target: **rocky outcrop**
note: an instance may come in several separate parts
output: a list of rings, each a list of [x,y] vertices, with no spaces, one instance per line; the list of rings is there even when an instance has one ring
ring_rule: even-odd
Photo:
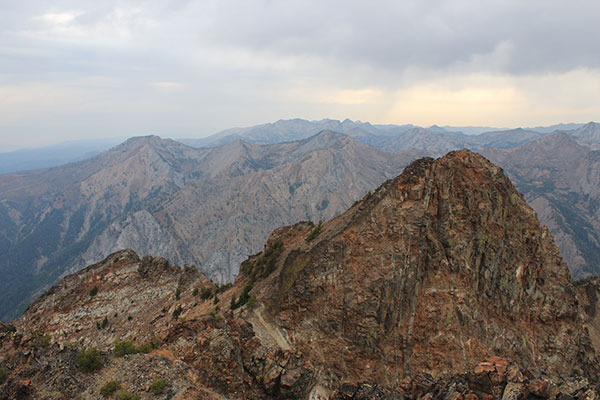
[[[557,376],[594,370],[591,343],[583,327],[573,284],[548,231],[538,224],[535,213],[515,190],[502,171],[480,156],[467,151],[459,151],[437,160],[422,159],[412,164],[397,178],[387,182],[372,195],[326,225],[316,238],[309,242],[303,241],[288,253],[265,303],[287,331],[294,332],[293,343],[316,364],[326,365],[330,375],[322,377],[325,385],[360,379],[393,385],[402,377],[419,371],[441,376],[471,370],[480,361],[492,355],[533,365]]]
[[[590,334],[590,304],[575,287],[551,237],[501,170],[476,153],[457,151],[439,159],[422,158],[341,215],[322,225],[303,222],[274,230],[262,251],[250,257],[240,267],[241,272],[232,287],[218,287],[193,268],[172,268],[165,259],[146,257],[140,260],[132,251],[123,251],[68,277],[33,304],[11,329],[2,327],[0,361],[7,375],[0,397],[98,398],[102,385],[117,380],[123,389],[150,399],[152,382],[158,378],[165,381],[164,397],[185,398],[296,399],[431,398],[593,398],[597,392],[598,360]],[[97,348],[102,367],[91,372],[82,371],[81,353],[91,347]],[[128,341],[130,351],[123,355],[123,341]],[[591,289],[585,289],[587,299],[595,298]]]
[[[507,400],[530,399],[592,399],[600,396],[600,388],[585,378],[568,378],[559,384],[543,378],[539,371],[528,371],[517,365],[498,358],[493,358],[479,364],[473,371],[443,379],[437,379],[427,375],[406,379],[394,389],[371,383],[347,384],[343,385],[331,396],[332,400],[404,399],[429,399],[433,400],[452,399],[498,399]]]

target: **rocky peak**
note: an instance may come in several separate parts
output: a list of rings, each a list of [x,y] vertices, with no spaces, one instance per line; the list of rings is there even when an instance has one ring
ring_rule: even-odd
[[[130,138],[121,144],[110,150],[109,152],[114,152],[135,153],[144,150],[150,150],[160,152],[183,150],[183,149],[192,150],[188,146],[170,139],[164,139],[155,135],[151,135],[147,136],[142,136]]]
[[[132,137],[128,139],[124,142],[108,151],[111,152],[134,153],[143,149],[147,149],[156,148],[162,144],[166,143],[167,139],[163,139],[158,136],[153,135],[144,136]]]
[[[147,135],[145,136],[140,136],[132,137],[128,139],[123,143],[126,145],[132,145],[142,143],[154,143],[159,142],[162,140],[159,136],[155,135]]]
[[[596,143],[600,143],[600,124],[592,121],[573,131],[572,136],[588,141]]]
[[[322,227],[314,239],[308,240],[306,229],[290,240],[293,244],[281,253],[281,268],[268,283],[258,283],[255,295],[263,298],[269,310],[292,336],[291,341],[311,360],[332,373],[324,380],[365,379],[395,385],[399,378],[420,371],[439,376],[468,371],[490,355],[534,365],[557,376],[595,370],[589,337],[581,326],[582,320],[569,274],[546,228],[539,225],[535,214],[500,169],[478,154],[462,149],[436,160],[427,157],[414,162],[398,177],[385,183],[374,193]],[[324,344],[315,349],[314,342]],[[241,281],[250,279],[242,274]]]
[[[297,152],[307,153],[312,151],[324,149],[338,148],[343,146],[348,143],[355,142],[349,136],[329,130],[323,130],[316,134],[299,142]]]
[[[412,136],[416,137],[423,136],[428,136],[432,135],[432,132],[424,128],[420,127],[415,127],[404,132],[404,136],[408,136],[412,137]]]

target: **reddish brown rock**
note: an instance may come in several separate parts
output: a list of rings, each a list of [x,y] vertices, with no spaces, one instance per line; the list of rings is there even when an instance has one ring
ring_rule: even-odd
[[[481,360],[494,356],[523,362],[557,375],[595,371],[596,367],[589,337],[582,327],[582,319],[568,271],[546,229],[539,225],[534,212],[514,189],[502,171],[477,154],[460,150],[438,160],[423,159],[411,164],[402,175],[390,181],[341,216],[327,223],[317,237],[309,242],[298,240],[282,254],[281,269],[264,283],[255,284],[255,294],[263,297],[269,311],[313,364],[326,366],[322,384],[364,379],[393,386],[403,377],[418,372],[426,372],[438,377],[474,369]]]

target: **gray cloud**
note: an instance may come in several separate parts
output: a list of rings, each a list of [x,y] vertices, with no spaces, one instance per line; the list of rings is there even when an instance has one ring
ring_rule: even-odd
[[[600,37],[597,33],[597,18],[600,13],[600,4],[596,1],[468,1],[464,0],[430,1],[381,1],[370,3],[353,0],[344,2],[300,0],[275,1],[265,0],[224,0],[196,2],[77,1],[47,2],[5,2],[1,19],[3,59],[8,49],[34,50],[37,56],[52,54],[67,71],[74,65],[103,68],[104,58],[113,55],[117,63],[131,64],[122,50],[142,62],[145,57],[162,65],[161,54],[173,54],[183,59],[210,50],[246,50],[258,56],[285,57],[308,57],[338,64],[356,63],[361,66],[396,70],[413,67],[432,69],[441,69],[472,63],[492,56],[494,63],[481,66],[490,69],[515,73],[545,71],[562,71],[581,66],[600,67]],[[16,59],[29,62],[33,58]]]
[[[441,68],[472,62],[478,57],[491,55],[500,48],[505,47],[507,52],[497,63],[488,68],[516,73],[520,72],[566,70],[579,66],[600,67],[600,54],[595,50],[600,44],[600,35],[596,34],[597,18],[600,13],[600,4],[596,1],[578,1],[570,3],[562,1],[453,1],[377,1],[367,6],[361,1],[346,1],[341,7],[337,1],[321,7],[322,2],[273,2],[269,1],[243,2],[241,8],[237,1],[220,2],[211,31],[213,40],[222,41],[232,46],[246,46],[257,51],[269,50],[282,55],[308,54],[339,62],[356,62],[376,67],[399,69],[410,67]]]
[[[433,84],[463,101],[466,95],[461,90],[482,82],[465,77],[484,74],[504,79],[484,82],[484,86],[517,85],[539,91],[544,85],[527,81],[545,75],[585,76],[571,72],[585,69],[594,80],[600,68],[600,35],[596,34],[600,4],[596,1],[519,1],[505,0],[364,1],[262,0],[150,1],[32,1],[2,2],[0,12],[0,141],[8,145],[16,132],[22,140],[74,138],[84,135],[103,135],[108,129],[113,136],[158,133],[205,135],[226,127],[295,116],[385,119],[389,122],[419,122],[410,120],[397,121],[391,111],[375,113],[376,109],[395,102],[419,85]],[[528,101],[545,97],[523,92],[515,95],[504,87],[502,112],[509,113],[511,104],[523,108]],[[565,105],[559,115],[570,116],[567,106],[576,109],[584,99]],[[379,101],[366,107],[358,95]],[[598,102],[587,105],[588,113],[597,111]],[[561,78],[561,85],[569,87],[569,80]]]

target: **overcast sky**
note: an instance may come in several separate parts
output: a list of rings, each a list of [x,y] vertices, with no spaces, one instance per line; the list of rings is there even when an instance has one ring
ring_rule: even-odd
[[[586,122],[600,119],[600,1],[447,0],[415,1],[236,0],[194,1],[90,1],[0,0],[0,152],[24,146],[43,145],[64,140],[156,134],[166,137],[202,137],[233,126],[245,126],[295,117],[310,119],[334,118],[386,123],[429,125],[479,125],[505,127],[548,125],[560,122]]]

